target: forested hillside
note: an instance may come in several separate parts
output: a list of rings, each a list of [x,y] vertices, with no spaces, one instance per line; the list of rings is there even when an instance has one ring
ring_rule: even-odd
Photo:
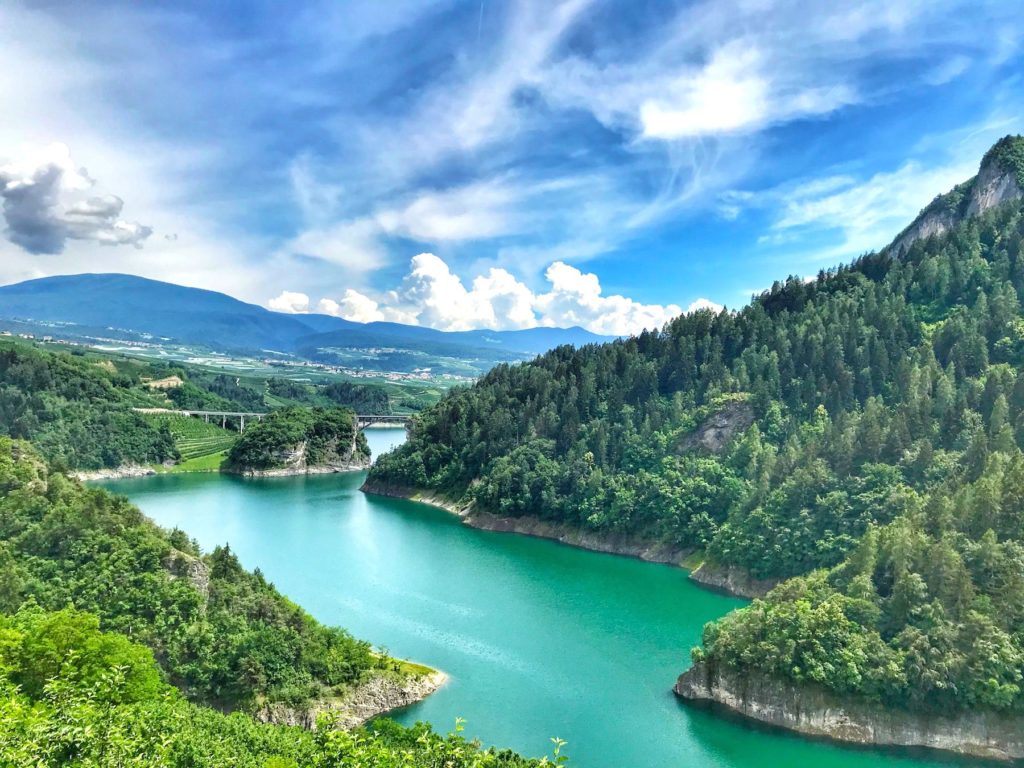
[[[228,547],[204,556],[180,530],[168,533],[156,527],[123,498],[82,485],[48,469],[27,444],[0,437],[0,612],[14,612],[27,601],[53,611],[70,605],[98,616],[104,630],[121,632],[150,647],[168,678],[198,701],[251,709],[257,702],[280,701],[298,705],[337,694],[391,661],[373,656],[369,645],[340,630],[324,627],[278,593],[260,574],[245,571]]]
[[[912,706],[1021,709],[1024,656],[1024,457],[1024,325],[1018,296],[1024,288],[1024,205],[1017,199],[957,222],[945,235],[913,240],[900,254],[871,254],[808,282],[794,278],[778,283],[738,313],[700,311],[678,318],[661,331],[609,344],[554,350],[531,364],[497,367],[473,387],[457,390],[419,417],[409,443],[378,461],[369,476],[372,486],[430,490],[502,516],[532,515],[598,532],[632,534],[706,552],[711,561],[744,569],[756,577],[781,579],[826,569],[782,587],[771,597],[709,629],[705,644],[714,659]],[[718,414],[745,414],[734,437],[711,447],[693,436]],[[1014,178],[1024,139],[1000,141],[982,165]]]
[[[510,752],[485,751],[456,733],[445,737],[434,735],[428,726],[404,728],[386,720],[353,732],[334,729],[326,716],[315,731],[260,724],[242,713],[228,715],[187,702],[178,691],[164,683],[151,651],[123,636],[100,631],[95,616],[70,610],[48,613],[30,605],[12,616],[0,616],[0,765],[63,768],[67,766],[178,766],[185,768],[339,768],[359,765],[386,768],[526,768],[550,763],[524,759]]]
[[[36,350],[26,345],[7,342],[0,345],[0,435],[31,440],[48,459],[64,467],[76,469],[94,469],[131,464],[154,464],[179,458],[170,430],[149,422],[130,408],[156,405],[152,398],[138,389],[138,376],[118,370],[112,363]]]

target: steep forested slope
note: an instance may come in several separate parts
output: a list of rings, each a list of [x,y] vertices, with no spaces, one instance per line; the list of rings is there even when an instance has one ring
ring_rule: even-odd
[[[120,635],[102,632],[94,615],[68,610],[48,613],[30,606],[9,617],[0,615],[0,765],[63,768],[70,766],[164,766],[171,768],[340,768],[360,765],[381,768],[527,768],[550,763],[524,759],[510,752],[486,751],[457,734],[441,738],[424,725],[406,729],[386,720],[369,729],[349,732],[334,729],[328,716],[314,730],[261,724],[240,713],[229,715],[189,703],[174,689],[163,682],[150,650]]]
[[[131,464],[151,464],[179,458],[173,438],[166,428],[151,423],[130,409],[135,406],[152,406],[158,404],[138,388],[138,377],[120,371],[109,361],[104,365],[95,360],[37,350],[23,344],[8,342],[0,344],[0,434],[32,441],[49,460],[72,469],[94,469]]]
[[[53,611],[70,605],[98,616],[104,629],[121,632],[150,647],[169,678],[196,700],[246,708],[274,700],[299,705],[338,694],[393,662],[372,655],[370,646],[337,629],[324,627],[278,593],[260,574],[245,571],[227,547],[204,556],[181,531],[168,533],[156,527],[124,499],[80,484],[48,469],[28,444],[0,437],[0,612],[15,612],[25,601]]]
[[[1024,204],[1012,194],[979,216],[959,215],[941,235],[905,239],[898,254],[891,249],[818,274],[817,280],[778,283],[738,313],[704,311],[678,318],[661,331],[605,345],[557,349],[528,365],[497,367],[473,387],[455,391],[420,417],[406,446],[380,459],[371,472],[371,487],[426,488],[503,516],[532,515],[610,534],[627,532],[684,547],[704,548],[712,561],[776,580],[831,568],[782,587],[770,598],[708,630],[707,652],[725,664],[742,665],[914,707],[1021,709],[1024,594],[1021,590],[1024,474],[1024,325],[1018,297],[1024,286]],[[1024,139],[1004,139],[985,158],[979,178],[1016,180]],[[724,439],[704,439],[726,413]]]

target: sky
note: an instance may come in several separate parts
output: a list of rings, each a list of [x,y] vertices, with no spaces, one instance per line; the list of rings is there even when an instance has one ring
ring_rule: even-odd
[[[974,174],[983,152],[1002,135],[1024,132],[1024,19],[1018,0],[899,0],[823,3],[806,0],[506,0],[360,0],[321,2],[177,2],[6,0],[0,6],[0,283],[80,272],[122,272],[220,291],[283,312],[324,312],[360,321],[389,320],[452,330],[578,325],[613,336],[658,327],[680,312],[707,307],[738,308],[778,278],[809,275],[885,245],[937,194]]]

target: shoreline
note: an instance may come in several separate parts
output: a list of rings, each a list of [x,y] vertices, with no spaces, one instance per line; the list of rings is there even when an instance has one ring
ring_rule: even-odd
[[[283,477],[310,475],[334,474],[363,471],[369,469],[370,464],[352,463],[341,465],[323,465],[311,467],[288,467],[272,469],[253,469],[239,470],[228,468],[224,468],[215,471],[222,473],[241,477],[252,478]]]
[[[317,718],[323,714],[329,714],[337,718],[335,726],[345,731],[356,728],[369,721],[422,701],[445,685],[449,679],[447,674],[438,669],[420,676],[410,674],[400,677],[387,673],[377,674],[336,699],[320,700],[303,707],[292,707],[282,703],[265,704],[251,714],[259,722],[302,727],[311,730],[315,727]]]
[[[126,465],[116,468],[106,468],[97,470],[77,471],[68,472],[68,476],[81,482],[151,476],[159,474],[158,470],[151,466],[137,465]]]
[[[505,533],[513,533],[556,541],[566,545],[597,552],[629,557],[680,568],[688,572],[690,579],[699,586],[736,597],[751,599],[763,596],[778,583],[772,580],[757,580],[745,575],[740,569],[729,567],[724,568],[704,561],[691,568],[685,562],[697,551],[691,548],[670,547],[652,540],[629,536],[604,536],[569,525],[547,521],[534,517],[499,517],[490,513],[474,511],[472,504],[459,504],[434,492],[396,487],[367,481],[359,489],[365,493],[419,502],[445,510],[461,518],[464,524],[477,529]]]
[[[898,709],[856,698],[844,697],[819,686],[805,685],[778,679],[757,671],[747,672],[711,666],[705,661],[696,663],[679,676],[672,692],[688,703],[726,711],[732,715],[802,736],[867,747],[920,748],[967,757],[1010,762],[1024,759],[1024,719],[991,711],[970,711],[954,717]]]

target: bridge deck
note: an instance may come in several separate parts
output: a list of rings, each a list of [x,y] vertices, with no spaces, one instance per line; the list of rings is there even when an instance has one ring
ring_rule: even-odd
[[[254,419],[259,420],[268,415],[268,412],[253,412],[176,409],[147,408],[135,407],[133,411],[141,413],[160,415],[182,415],[203,418],[219,418],[223,420],[230,418],[240,419],[244,425],[244,419]],[[361,429],[377,424],[397,424],[408,426],[412,420],[412,416],[398,415],[356,414],[357,428]]]

